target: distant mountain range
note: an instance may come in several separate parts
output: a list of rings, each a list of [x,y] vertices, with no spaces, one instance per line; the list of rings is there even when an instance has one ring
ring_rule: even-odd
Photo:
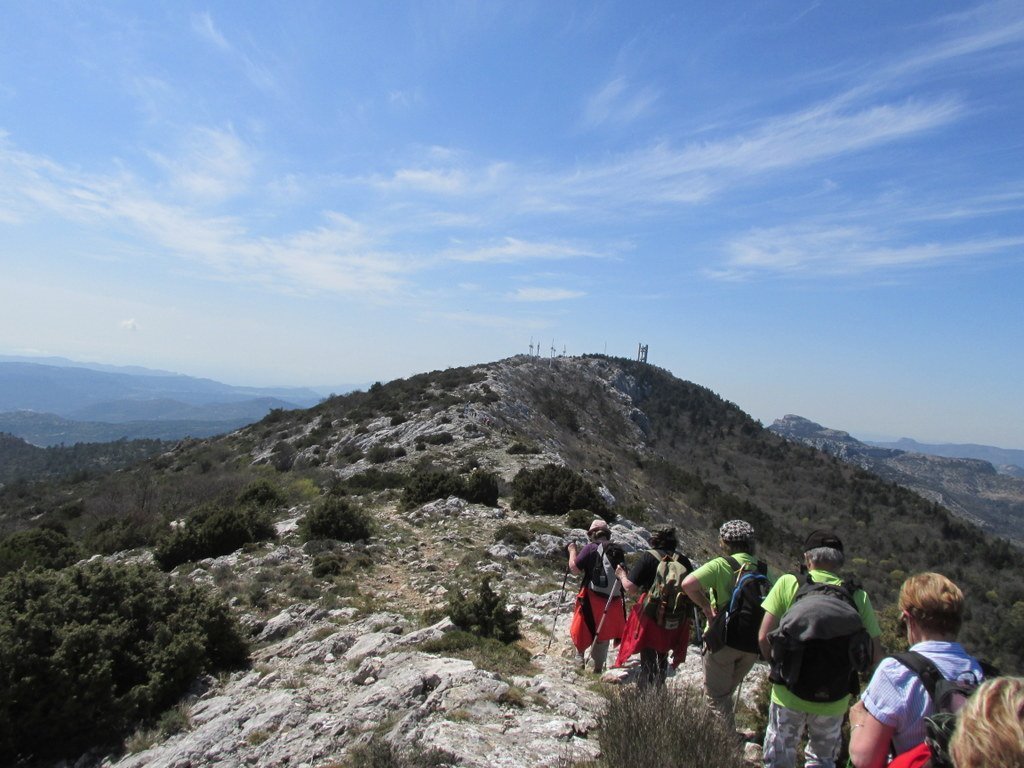
[[[999,472],[990,460],[959,455],[970,450],[977,456],[990,456],[1006,462],[1016,458],[1024,452],[981,446],[927,446],[905,438],[894,444],[870,444],[859,441],[846,432],[828,428],[799,416],[788,415],[770,425],[769,430],[791,440],[801,442],[912,490],[993,532],[1024,544],[1024,469],[1015,464],[1001,463]],[[940,455],[929,451],[940,447],[953,455]]]
[[[275,408],[287,410],[312,406],[323,398],[312,389],[238,387],[211,380],[134,367],[119,368],[77,363],[60,358],[45,358],[46,363],[26,362],[24,358],[0,358],[0,432],[10,433],[38,446],[144,438],[172,440],[188,436],[203,437],[228,432],[258,420]]]
[[[910,438],[904,437],[895,442],[864,441],[868,444],[878,447],[951,458],[968,458],[981,460],[991,463],[999,473],[1024,478],[1024,450],[1009,449],[973,444],[922,444]]]

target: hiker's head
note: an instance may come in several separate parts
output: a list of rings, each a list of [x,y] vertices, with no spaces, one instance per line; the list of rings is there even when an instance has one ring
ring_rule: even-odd
[[[986,768],[990,766],[1011,766],[1018,768],[1024,765],[1024,677],[996,677],[983,682],[958,713],[956,728],[950,740],[950,753],[957,768]]]
[[[650,540],[652,548],[659,550],[674,551],[678,544],[675,529],[670,526],[665,526],[657,529],[653,532]]]
[[[605,540],[606,541],[611,539],[611,531],[606,521],[597,517],[591,524],[588,530],[588,537],[593,541]]]
[[[836,534],[826,530],[816,530],[807,537],[804,544],[804,557],[808,568],[815,570],[834,570],[842,567],[845,561],[845,557],[842,542]]]
[[[755,545],[755,532],[753,527],[744,520],[732,520],[723,524],[719,531],[720,541],[723,549],[731,554],[739,552],[753,553]]]
[[[925,634],[952,638],[956,636],[962,623],[964,607],[964,595],[960,588],[948,578],[938,573],[927,572],[910,576],[901,587],[898,604],[904,616],[909,616]]]

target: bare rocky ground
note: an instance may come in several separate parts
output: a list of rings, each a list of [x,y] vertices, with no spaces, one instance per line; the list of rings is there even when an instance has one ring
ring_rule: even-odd
[[[207,582],[230,593],[233,584],[267,583],[270,602],[282,607],[241,615],[256,639],[251,668],[204,682],[182,708],[189,726],[179,734],[147,746],[144,734],[134,740],[137,753],[101,760],[103,768],[179,768],[261,766],[320,768],[343,766],[352,748],[382,737],[400,750],[441,750],[453,756],[453,765],[484,768],[568,765],[597,758],[599,717],[609,694],[617,686],[630,684],[634,668],[613,669],[600,678],[582,669],[567,635],[575,583],[561,591],[563,537],[541,532],[523,547],[494,543],[495,530],[502,524],[530,525],[532,519],[503,508],[487,508],[451,497],[402,514],[393,505],[380,511],[381,534],[370,547],[375,566],[355,575],[358,584],[350,597],[324,599],[330,584],[310,575],[317,543],[302,545],[294,533],[300,510],[278,523],[279,541],[261,548],[206,561],[178,577]],[[424,610],[445,608],[448,588],[460,573],[490,573],[498,589],[523,612],[521,645],[532,655],[531,673],[507,675],[479,668],[472,662],[418,650],[421,645],[454,629],[448,618],[424,622]],[[669,679],[669,686],[700,686],[700,654],[695,647]],[[306,601],[274,600],[274,590],[297,574],[307,576],[313,586]],[[615,538],[629,551],[645,548],[647,531],[625,520],[614,526]],[[756,669],[742,689],[748,703],[764,670]],[[582,540],[582,529],[568,534]]]

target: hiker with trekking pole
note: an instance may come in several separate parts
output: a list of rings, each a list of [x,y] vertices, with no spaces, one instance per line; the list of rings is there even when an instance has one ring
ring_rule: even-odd
[[[589,542],[578,552],[575,542],[568,545],[568,572],[583,575],[570,628],[571,637],[585,668],[589,660],[592,671],[599,674],[604,671],[610,642],[620,640],[625,626],[625,612],[622,589],[615,570],[624,560],[623,549],[611,542],[611,531],[606,521],[597,517],[588,529]]]

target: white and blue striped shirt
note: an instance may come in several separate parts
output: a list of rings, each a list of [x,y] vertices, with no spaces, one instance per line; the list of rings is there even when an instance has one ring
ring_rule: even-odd
[[[880,662],[862,696],[862,700],[867,711],[881,723],[895,728],[893,742],[896,753],[901,753],[920,744],[925,738],[925,717],[934,713],[936,709],[923,684],[914,672],[894,658],[888,657]],[[980,683],[983,675],[977,660],[967,654],[960,643],[930,640],[915,644],[910,650],[920,653],[932,661],[946,679],[975,683]]]

